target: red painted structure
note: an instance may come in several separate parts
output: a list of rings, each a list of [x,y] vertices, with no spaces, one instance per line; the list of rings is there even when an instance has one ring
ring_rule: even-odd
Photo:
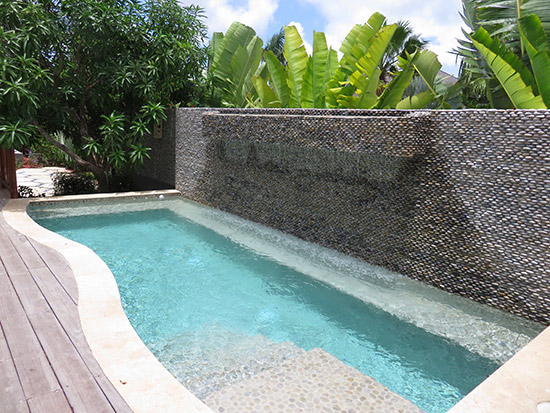
[[[18,198],[17,186],[16,171],[15,154],[13,149],[0,149],[0,188],[5,187],[9,189],[11,198]]]

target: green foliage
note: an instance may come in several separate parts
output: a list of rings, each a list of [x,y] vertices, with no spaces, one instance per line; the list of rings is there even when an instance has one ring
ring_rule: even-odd
[[[239,73],[239,79],[250,76],[250,83],[245,90],[247,97],[236,87],[235,72],[231,72],[229,62],[236,57],[238,47],[244,48],[256,40],[254,30],[235,22],[225,35],[218,33],[212,38],[210,49],[214,52],[211,70],[225,99],[224,103],[236,106],[245,106],[305,108],[393,108],[397,107],[422,108],[436,100],[439,107],[450,107],[445,103],[450,94],[443,82],[436,81],[436,75],[441,67],[434,53],[421,50],[425,42],[413,36],[405,23],[386,25],[384,15],[375,12],[365,25],[355,25],[345,39],[340,49],[342,56],[339,62],[336,51],[328,48],[324,33],[314,31],[312,56],[306,52],[303,40],[295,26],[284,27],[284,65],[270,49],[263,56],[264,63],[254,71],[255,65],[246,66],[244,71]],[[404,91],[410,83],[416,72],[426,83],[428,91],[402,102]],[[387,80],[381,78],[382,72],[395,64],[395,72],[385,74]],[[234,94],[240,95],[240,99],[227,99]],[[247,64],[251,62],[257,64],[258,59],[247,59]],[[253,85],[256,95],[248,87]]]
[[[391,73],[398,71],[399,69],[398,63],[400,58],[407,58],[407,55],[411,55],[418,50],[423,50],[428,45],[428,41],[415,34],[409,22],[401,20],[396,23],[397,27],[389,45],[383,57],[380,67],[382,72],[381,75],[381,79],[387,84],[391,79]]]
[[[60,166],[69,169],[73,169],[77,168],[76,162],[66,154],[66,153],[43,138],[38,137],[32,141],[29,149],[34,155],[38,157],[39,164],[42,166]],[[66,138],[61,132],[57,132],[52,135],[56,140],[67,145],[71,145]]]
[[[210,67],[214,86],[219,94],[223,106],[234,107],[246,107],[258,99],[253,85],[252,76],[260,74],[266,63],[259,64],[262,58],[262,40],[258,37],[253,29],[235,21],[228,29],[226,34],[215,33],[210,45],[211,60]]]
[[[386,107],[385,102],[390,105],[390,101],[379,100],[378,89],[380,85],[381,70],[379,66],[397,28],[396,24],[383,26],[385,19],[382,15],[375,13],[368,22],[356,31],[352,30],[345,40],[349,46],[342,46],[340,50],[344,53],[334,79],[330,82],[334,86],[329,90],[330,100],[333,104],[337,102],[339,107],[360,108]],[[411,79],[413,73],[402,73],[395,76],[394,80],[389,84],[397,93],[396,85],[402,85],[407,86]],[[402,96],[402,92],[391,96]],[[400,82],[395,80],[401,78]]]
[[[541,21],[536,14],[520,18],[520,31],[522,39],[528,54],[536,84],[539,92],[546,106],[550,108],[550,49],[548,40]]]
[[[148,155],[143,142],[155,123],[164,120],[166,108],[179,102],[195,102],[202,96],[194,81],[201,78],[205,54],[202,44],[205,33],[201,8],[193,7],[180,7],[176,0],[141,1],[133,0],[34,0],[0,1],[0,146],[26,146],[38,134],[65,152],[83,168],[94,173],[99,181],[102,190],[108,190],[111,176],[138,167]],[[62,131],[75,150],[55,139],[52,131]]]
[[[470,39],[482,26],[492,38],[499,38],[508,51],[516,55],[529,71],[534,70],[531,66],[531,61],[525,51],[524,37],[520,35],[520,22],[522,17],[535,14],[539,17],[546,39],[550,33],[550,7],[548,7],[548,0],[462,0],[463,6],[462,18],[469,30],[463,30],[466,40],[459,40],[459,46],[454,52],[462,58],[460,81],[464,85],[463,100],[467,107],[482,107],[488,105],[494,108],[510,108],[514,106],[505,90],[486,60]]]
[[[55,195],[72,195],[87,194],[96,192],[96,185],[93,176],[89,174],[82,174],[61,172],[54,174],[53,179],[54,189]]]
[[[285,32],[283,26],[280,31],[274,34],[268,41],[266,45],[263,50],[264,56],[264,60],[267,52],[271,51],[280,63],[285,67],[287,63],[284,57]]]
[[[522,39],[527,48],[535,76],[529,69],[498,37],[493,37],[482,27],[471,37],[473,44],[483,57],[510,100],[514,107],[522,109],[542,109],[549,108],[545,101],[550,101],[549,87],[547,83],[550,78],[550,56],[547,39],[544,33],[540,19],[536,16],[532,15],[520,19]],[[539,90],[538,82],[542,82]]]
[[[328,86],[328,82],[332,78],[337,67],[337,52],[327,47],[326,40],[324,33],[314,31],[313,46],[312,56],[308,58],[308,62],[306,68],[303,78],[303,83],[301,101],[301,107],[306,108],[320,108],[325,107],[325,97]]]

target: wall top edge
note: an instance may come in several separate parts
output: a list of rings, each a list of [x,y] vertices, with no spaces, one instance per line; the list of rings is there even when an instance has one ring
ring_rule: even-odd
[[[429,118],[430,114],[425,112],[413,113],[408,113],[402,116],[394,116],[381,114],[379,115],[372,115],[366,116],[360,113],[354,114],[334,114],[329,112],[320,114],[288,113],[233,113],[215,112],[213,111],[204,113],[204,117],[240,118],[280,118],[303,119],[324,119],[331,118],[354,119],[391,120],[408,120]],[[333,116],[326,116],[328,115],[335,115]]]
[[[372,116],[378,113],[382,116],[406,116],[407,114],[420,113],[434,114],[443,113],[514,113],[539,114],[550,115],[550,109],[455,109],[422,109],[412,110],[390,109],[331,109],[309,108],[225,108],[203,107],[186,108],[177,108],[177,110],[184,111],[193,111],[208,112],[224,114],[260,114],[301,113],[311,113],[350,114],[356,115],[367,114]]]

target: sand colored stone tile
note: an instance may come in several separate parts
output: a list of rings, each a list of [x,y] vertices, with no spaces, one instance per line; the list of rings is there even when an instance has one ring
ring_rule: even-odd
[[[384,413],[418,413],[422,411],[411,402],[392,392],[372,378],[345,364],[321,349],[313,349],[303,355],[288,361],[279,366],[261,373],[248,380],[242,381],[210,395],[203,401],[216,412],[231,413],[254,412],[305,412],[309,413],[322,412],[330,412],[365,413],[369,412]]]
[[[505,413],[541,413],[547,410],[540,410],[544,404],[550,402],[550,326],[482,383],[450,410],[450,413],[490,413],[494,412]]]

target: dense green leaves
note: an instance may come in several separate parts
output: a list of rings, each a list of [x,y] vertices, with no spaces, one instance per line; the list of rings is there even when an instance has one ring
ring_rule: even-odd
[[[469,29],[464,32],[466,40],[459,40],[459,46],[454,52],[462,58],[460,79],[464,85],[463,96],[464,103],[468,105],[487,104],[495,108],[510,108],[515,106],[502,84],[488,64],[485,58],[470,39],[482,26],[493,39],[498,38],[507,52],[516,55],[527,71],[535,71],[532,66],[532,59],[526,53],[525,35],[520,35],[520,29],[522,18],[536,14],[540,22],[539,39],[547,39],[550,34],[550,8],[547,0],[462,0],[463,4],[462,18]],[[544,85],[540,81],[530,85],[535,95],[539,86]],[[521,75],[524,83],[529,84]],[[540,62],[545,57],[538,57]]]
[[[323,32],[314,32],[313,47],[312,55],[308,60],[305,72],[303,76],[303,83],[301,101],[301,107],[306,108],[320,108],[325,107],[325,98],[328,82],[333,76],[337,66],[337,55],[335,51],[327,47],[325,36]]]
[[[364,25],[355,25],[346,37],[340,49],[343,57],[338,61],[337,52],[328,47],[324,33],[314,31],[312,55],[308,56],[302,39],[295,26],[284,27],[284,65],[271,50],[263,53],[264,68],[261,64],[253,74],[253,68],[257,61],[258,46],[251,47],[257,39],[253,30],[239,23],[234,23],[225,35],[218,33],[213,37],[210,47],[213,62],[209,72],[214,76],[218,90],[222,92],[225,104],[236,106],[247,106],[305,108],[394,108],[399,104],[403,107],[420,108],[437,101],[440,107],[448,107],[445,101],[449,95],[443,83],[435,80],[441,66],[434,53],[419,50],[426,43],[411,34],[405,23],[387,25],[385,17],[375,12]],[[235,81],[236,68],[230,68],[229,63],[238,53],[242,54],[242,67],[245,79],[249,77],[258,97],[246,88],[247,97],[229,101],[228,96],[237,93],[239,88]],[[415,73],[425,82],[429,91],[402,102],[404,92],[409,85]],[[394,72],[385,74],[382,80],[382,75],[390,66]],[[247,55],[238,51],[248,45]],[[401,62],[394,68],[394,59]],[[413,51],[408,53],[404,43]],[[409,38],[415,40],[407,44]]]
[[[258,37],[253,29],[235,21],[229,28],[226,34],[216,32],[210,45],[212,55],[210,69],[215,87],[217,87],[223,105],[233,107],[246,107],[256,100],[257,96],[253,84],[252,77],[260,73],[264,66],[258,67],[262,57],[262,40]]]
[[[535,15],[530,15],[520,19],[520,29],[521,35],[524,40],[524,44],[528,54],[535,79],[537,85],[541,96],[544,101],[546,106],[550,108],[550,51],[548,39],[544,31],[543,26],[539,18]]]
[[[153,124],[164,119],[164,111],[170,104],[194,102],[200,94],[196,84],[201,80],[205,54],[202,44],[205,33],[200,7],[180,7],[176,0],[141,1],[133,0],[13,0],[0,3],[0,145],[21,146],[38,134],[65,151],[83,168],[95,173],[103,189],[107,189],[110,176],[128,171],[142,163],[148,151],[143,146],[143,136],[150,132]],[[55,131],[63,131],[74,150],[55,140]]]
[[[483,57],[509,98],[514,107],[522,109],[542,109],[548,108],[538,90],[536,79],[529,70],[517,56],[497,38],[492,38],[484,28],[480,28],[471,38],[474,45]],[[541,31],[540,21],[536,16],[530,19],[522,20],[524,26],[521,35],[528,45],[531,61],[536,64],[539,79],[547,80],[550,72],[550,65],[548,65],[548,47],[538,39],[532,39],[533,34],[540,35]],[[548,90],[547,85],[542,85],[544,93]]]
[[[302,39],[295,26],[285,26],[285,37],[284,56],[287,62],[288,74],[287,81],[290,91],[289,107],[300,107],[303,79],[308,63],[309,57],[306,51]]]

